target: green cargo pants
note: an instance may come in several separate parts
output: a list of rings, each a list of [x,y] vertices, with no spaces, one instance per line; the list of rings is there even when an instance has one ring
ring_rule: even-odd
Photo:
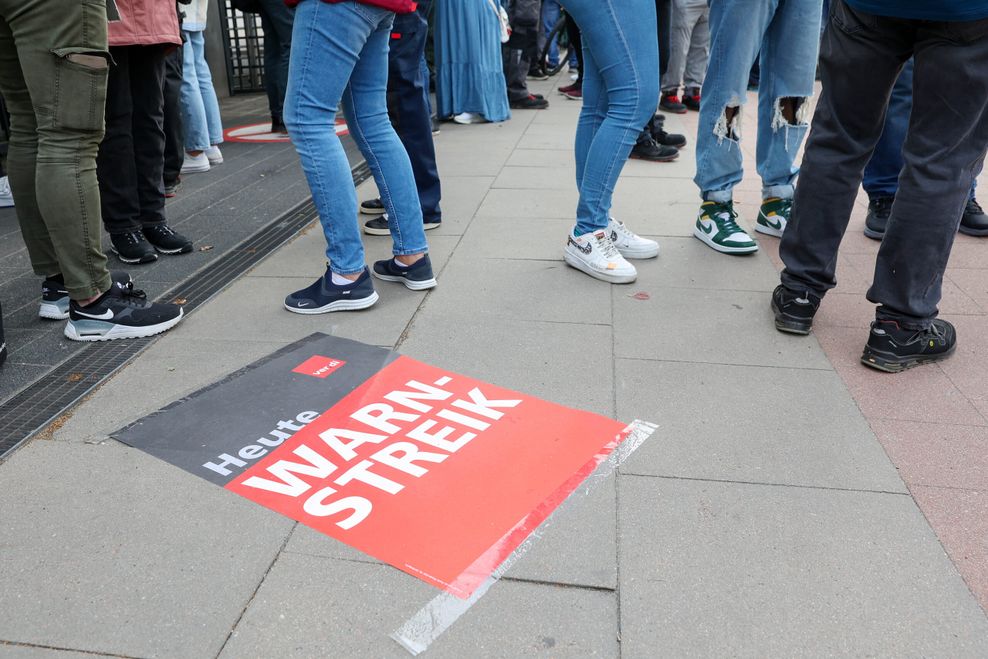
[[[44,277],[62,273],[71,299],[87,299],[107,290],[111,284],[105,256],[101,247],[100,200],[96,172],[96,153],[103,136],[108,64],[106,0],[0,0],[0,88],[12,117],[7,168],[21,230],[35,273]]]

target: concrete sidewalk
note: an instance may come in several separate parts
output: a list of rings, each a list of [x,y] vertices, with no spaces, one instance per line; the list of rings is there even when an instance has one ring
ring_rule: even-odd
[[[863,407],[817,339],[783,335],[773,330],[767,297],[777,282],[771,238],[759,238],[765,249],[749,259],[720,256],[690,236],[698,198],[692,183],[695,115],[668,118],[668,130],[687,134],[691,143],[672,165],[630,161],[615,196],[614,214],[663,246],[659,259],[640,263],[638,283],[609,287],[563,265],[560,255],[576,204],[571,146],[579,105],[551,93],[558,80],[533,86],[551,99],[548,112],[520,112],[501,125],[443,126],[437,141],[444,186],[444,223],[428,236],[441,285],[426,295],[379,282],[380,302],[370,311],[303,318],[280,308],[284,295],[309,283],[324,270],[324,238],[315,226],[185,320],[74,410],[71,417],[0,464],[0,657],[72,656],[71,651],[135,657],[407,657],[388,635],[435,595],[434,588],[111,438],[107,434],[303,336],[319,331],[393,348],[415,358],[543,398],[623,420],[642,418],[661,428],[605,485],[563,511],[542,541],[426,653],[437,657],[514,656],[861,656],[988,657],[988,620],[870,427]],[[739,192],[744,225],[754,220],[759,184],[750,174]],[[367,238],[368,260],[391,253],[387,238]],[[842,351],[860,350],[864,332],[833,339]]]

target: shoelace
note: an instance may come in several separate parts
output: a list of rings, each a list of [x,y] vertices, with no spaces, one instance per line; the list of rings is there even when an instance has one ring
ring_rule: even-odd
[[[147,298],[146,291],[139,289],[135,289],[132,281],[125,284],[118,282],[115,285],[120,292],[124,302],[132,306],[145,306]],[[138,303],[130,299],[131,298],[138,300]]]
[[[147,229],[150,231],[152,231],[160,236],[172,236],[176,235],[173,229],[167,225],[162,225],[153,225]]]
[[[983,214],[984,212],[982,208],[979,204],[976,199],[970,198],[967,204],[967,208],[968,212],[974,212],[979,214]]]
[[[738,214],[734,210],[732,205],[726,205],[726,209],[710,215],[719,219],[717,223],[720,230],[729,234],[738,233],[743,231],[736,221]]]
[[[620,254],[616,247],[605,232],[598,232],[594,234],[597,247],[606,259],[613,259],[620,255]]]
[[[793,200],[790,198],[781,200],[780,209],[780,213],[784,214],[788,218],[792,207]]]

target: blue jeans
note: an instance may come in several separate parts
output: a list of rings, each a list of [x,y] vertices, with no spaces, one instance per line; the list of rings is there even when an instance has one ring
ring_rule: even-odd
[[[760,73],[756,159],[763,186],[763,197],[792,198],[797,170],[792,164],[808,128],[806,99],[812,95],[818,54],[821,17],[821,0],[710,0],[711,50],[698,126],[695,181],[704,200],[723,202],[731,200],[733,188],[743,179],[740,131],[726,121],[725,108],[737,107],[739,115],[746,100],[748,76],[760,49]],[[801,99],[794,123],[787,121],[782,112],[782,99]]]
[[[361,273],[365,265],[357,215],[357,200],[347,156],[333,125],[341,103],[350,133],[371,169],[388,216],[396,256],[427,252],[421,209],[409,158],[388,118],[386,100],[389,43],[394,13],[350,0],[334,4],[313,0],[303,0],[296,9],[284,120],[301,159],[328,245],[326,252],[332,271],[342,275]]]
[[[659,95],[659,64],[654,0],[566,0],[566,8],[582,30],[584,62],[583,81],[583,105],[577,128],[575,144],[576,179],[580,197],[577,213],[576,235],[580,235],[607,227],[614,187],[637,137],[656,109]]]
[[[205,59],[203,31],[184,31],[186,42],[183,48],[183,77],[181,89],[181,103],[183,123],[185,134],[185,151],[201,151],[223,142],[223,132],[219,107],[210,71]]]
[[[544,37],[540,40],[540,51],[543,46],[543,40],[549,36],[560,16],[561,12],[561,8],[558,0],[544,0],[542,7],[542,12],[541,17]],[[559,62],[559,52],[557,40],[555,38],[549,46],[548,63],[553,68],[557,66]]]
[[[898,179],[904,164],[902,149],[907,134],[912,106],[913,80],[913,62],[911,58],[902,69],[891,92],[882,134],[864,171],[862,186],[869,197],[894,197],[898,188]],[[977,179],[972,182],[970,198],[974,198]]]

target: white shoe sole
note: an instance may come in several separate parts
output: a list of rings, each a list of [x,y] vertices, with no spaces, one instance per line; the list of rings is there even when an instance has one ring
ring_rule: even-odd
[[[181,321],[184,316],[184,311],[180,310],[179,315],[171,320],[151,326],[135,327],[119,325],[114,325],[107,333],[88,335],[79,334],[71,321],[66,324],[64,335],[73,341],[93,342],[123,339],[144,338],[162,333],[173,327]]]
[[[41,318],[55,320],[67,320],[70,316],[69,311],[62,312],[58,305],[53,303],[42,302],[39,309],[39,317]]]
[[[569,265],[579,270],[592,277],[609,283],[620,284],[634,282],[637,278],[637,273],[622,275],[612,275],[596,271],[588,265],[581,259],[568,252],[564,252],[564,261]]]
[[[394,282],[398,282],[404,284],[409,289],[415,291],[425,290],[433,288],[437,286],[437,282],[435,278],[421,281],[412,281],[400,276],[384,275],[378,273],[372,269],[372,276],[383,281]]]
[[[769,226],[764,225],[760,223],[756,223],[755,227],[755,231],[763,234],[775,237],[782,238],[785,229],[775,229]]]
[[[631,249],[618,247],[618,250],[625,259],[641,260],[654,258],[658,256],[661,248],[657,245],[653,248],[641,249]]]
[[[13,200],[9,198],[0,198],[0,208],[14,207],[15,204]]]
[[[378,216],[382,215],[386,212],[384,208],[378,209],[368,209],[362,206],[361,206],[359,210],[360,213],[365,215],[372,216]]]
[[[204,173],[210,171],[211,167],[208,163],[205,165],[199,165],[187,167],[183,165],[180,171],[181,174],[185,174]]]
[[[747,247],[728,247],[719,245],[712,241],[708,235],[698,228],[694,227],[693,235],[698,239],[709,246],[716,251],[723,253],[734,254],[746,254],[753,253],[758,251],[758,246],[754,245]]]
[[[341,311],[352,311],[365,309],[371,307],[379,300],[379,296],[376,291],[367,297],[354,300],[350,299],[346,299],[338,300],[322,307],[306,309],[291,307],[285,304],[285,309],[291,312],[304,315],[313,315]]]
[[[390,229],[381,229],[369,227],[365,224],[363,227],[363,232],[368,235],[382,236],[386,236],[390,235]]]

